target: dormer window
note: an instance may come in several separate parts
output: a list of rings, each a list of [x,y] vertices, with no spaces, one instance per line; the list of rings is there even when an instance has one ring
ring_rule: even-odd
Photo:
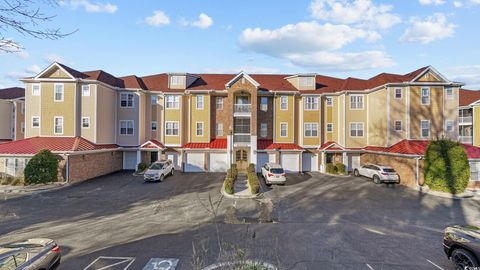
[[[173,86],[180,86],[184,83],[182,81],[182,76],[174,75],[173,74],[170,78],[170,85]]]
[[[305,88],[313,88],[315,84],[315,82],[314,77],[300,77],[300,82],[299,80],[300,87]]]

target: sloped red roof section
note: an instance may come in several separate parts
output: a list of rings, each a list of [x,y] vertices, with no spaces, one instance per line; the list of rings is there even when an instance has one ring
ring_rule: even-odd
[[[163,149],[165,148],[163,144],[157,140],[153,139],[148,141],[141,146],[142,149],[146,148],[147,149]]]
[[[257,143],[257,149],[260,150],[303,150],[303,148],[296,144],[292,143],[273,143],[273,140],[258,140]]]
[[[0,144],[0,154],[35,154],[42,150],[49,150],[53,152],[69,152],[88,151],[106,149],[114,149],[119,147],[115,144],[95,144],[81,137],[33,137],[30,138],[14,141],[2,144]]]
[[[365,147],[365,150],[378,152],[393,153],[407,155],[424,155],[428,146],[431,141],[423,140],[403,140],[389,147],[385,147],[369,146]]]
[[[217,138],[212,140],[208,143],[195,143],[191,142],[184,145],[182,148],[189,149],[226,149],[227,147],[227,140],[225,139],[221,139]]]
[[[459,94],[459,106],[467,106],[475,102],[480,100],[480,90],[474,90],[460,89]]]
[[[25,97],[25,89],[23,88],[17,87],[14,87],[10,88],[0,89],[0,99],[4,99],[7,100],[20,98]]]

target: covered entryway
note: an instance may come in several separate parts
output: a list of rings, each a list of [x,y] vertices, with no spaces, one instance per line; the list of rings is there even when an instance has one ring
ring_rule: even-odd
[[[123,157],[123,169],[126,170],[134,170],[136,169],[137,161],[137,152],[135,151],[125,151]]]
[[[256,166],[257,172],[260,172],[261,170],[261,168],[264,164],[269,162],[269,155],[266,153],[257,153],[257,162]]]
[[[186,153],[185,156],[185,167],[184,171],[187,172],[203,172],[205,171],[204,166],[204,158],[205,154],[203,153]]]
[[[248,166],[248,162],[249,150],[247,149],[239,149],[235,150],[235,160],[237,167],[238,170],[246,170]]]
[[[212,172],[226,172],[228,169],[229,168],[229,164],[227,162],[227,154],[225,153],[210,153],[209,168],[210,166],[209,171]]]
[[[281,164],[283,168],[286,172],[299,172],[300,170],[299,166],[300,156],[299,154],[281,153]]]

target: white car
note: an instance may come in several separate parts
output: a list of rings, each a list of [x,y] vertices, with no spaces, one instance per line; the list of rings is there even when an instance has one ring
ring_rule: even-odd
[[[150,166],[144,174],[144,180],[147,181],[163,181],[166,176],[175,174],[174,173],[174,168],[173,164],[171,160],[167,160],[163,161],[159,161],[155,162],[152,164]]]
[[[373,179],[373,182],[377,184],[384,182],[393,183],[400,183],[400,178],[393,168],[387,166],[383,166],[371,164],[365,165],[359,168],[354,168],[354,176],[358,177],[359,176],[364,176]]]
[[[264,179],[267,185],[276,184],[285,184],[286,180],[286,175],[281,165],[274,163],[266,163],[261,169],[262,176]]]

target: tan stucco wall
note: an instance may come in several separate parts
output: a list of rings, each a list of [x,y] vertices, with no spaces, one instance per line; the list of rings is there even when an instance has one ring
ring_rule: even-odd
[[[120,134],[119,133],[118,121],[116,121],[115,116],[117,108],[119,101],[118,95],[112,90],[102,85],[95,85],[96,91],[97,105],[96,120],[97,124],[96,129],[96,143],[105,144],[116,143],[116,134]]]
[[[54,101],[54,83],[41,82],[41,108],[40,106],[41,113],[41,121],[40,128],[42,136],[76,136],[76,121],[75,117],[77,97],[77,87],[76,83],[64,83],[64,101],[58,102]],[[64,126],[63,129],[63,134],[59,135],[54,135],[54,117],[56,116],[63,117]]]

